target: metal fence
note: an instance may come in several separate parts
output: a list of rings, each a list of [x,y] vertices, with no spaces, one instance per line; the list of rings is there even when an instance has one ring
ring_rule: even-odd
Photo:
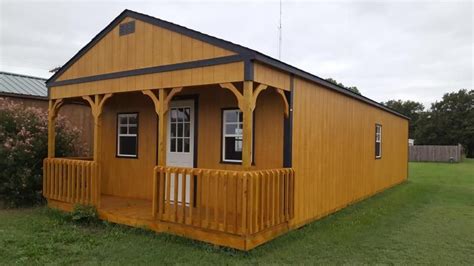
[[[459,145],[417,145],[409,146],[409,161],[418,162],[416,161],[435,162],[460,162],[462,159],[462,147],[459,143]]]

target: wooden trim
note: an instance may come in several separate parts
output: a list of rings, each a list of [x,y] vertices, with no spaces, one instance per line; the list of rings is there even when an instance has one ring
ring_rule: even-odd
[[[244,61],[244,81],[253,81],[254,79],[254,65],[251,59],[247,59],[245,60]]]
[[[286,98],[288,99],[289,105],[289,115],[286,117],[284,117],[284,125],[283,144],[284,142],[283,149],[283,167],[292,167],[292,152],[293,118],[293,107],[294,91],[293,87],[294,81],[293,76],[291,76],[290,81],[290,91],[285,91]]]
[[[166,72],[196,68],[212,66],[231,63],[239,62],[244,60],[244,57],[237,55],[230,55],[232,56],[227,56],[215,58],[199,60],[187,62],[173,64],[136,69],[116,72],[104,74],[83,77],[59,81],[51,81],[46,84],[47,87],[52,87],[76,84],[120,78],[133,76],[150,74]]]

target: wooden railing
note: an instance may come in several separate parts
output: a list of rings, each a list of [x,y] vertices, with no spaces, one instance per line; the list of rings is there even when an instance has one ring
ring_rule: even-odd
[[[288,221],[293,218],[294,192],[294,171],[289,168],[252,171],[235,171],[189,168],[165,167],[155,166],[154,182],[153,215],[162,221],[170,222],[241,235],[248,235],[253,234]]]
[[[96,204],[99,198],[98,189],[98,168],[96,162],[87,160],[63,158],[45,158],[43,164],[43,194],[45,198],[69,203],[92,204]]]

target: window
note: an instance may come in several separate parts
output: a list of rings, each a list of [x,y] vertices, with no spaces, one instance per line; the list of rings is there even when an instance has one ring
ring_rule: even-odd
[[[174,107],[170,109],[170,152],[190,153],[191,133],[191,115],[191,107]]]
[[[123,114],[118,114],[117,119],[117,156],[122,157],[129,157],[136,158],[138,154],[137,155],[138,143],[138,113],[125,113]]]
[[[382,126],[378,124],[376,124],[375,129],[375,156],[377,159],[381,158],[382,146]]]
[[[223,110],[223,118],[222,126],[223,130],[222,151],[222,160],[225,162],[242,162],[242,143],[243,137],[242,133],[243,117],[242,112],[238,109],[233,109],[231,110]]]

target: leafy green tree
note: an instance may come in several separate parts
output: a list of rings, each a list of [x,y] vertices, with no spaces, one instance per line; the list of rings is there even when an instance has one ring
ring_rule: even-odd
[[[6,206],[11,207],[26,206],[41,203],[43,200],[41,193],[42,187],[42,173],[43,159],[47,156],[48,130],[48,121],[46,112],[38,108],[28,107],[26,108],[22,105],[16,104],[6,99],[0,98],[0,199]],[[56,155],[60,157],[81,155],[85,153],[83,146],[78,141],[81,131],[75,128],[62,116],[58,116],[56,124]]]
[[[433,103],[430,110],[421,114],[417,123],[417,129],[415,133],[415,140],[416,144],[451,145],[462,144],[465,149],[467,157],[474,157],[474,90],[461,89],[457,92],[449,93],[445,93],[441,101]]]
[[[409,138],[415,138],[415,133],[420,116],[424,110],[424,105],[419,102],[409,100],[405,101],[401,100],[390,100],[386,102],[382,102],[382,104],[406,116],[410,118],[409,133]]]
[[[349,90],[358,94],[361,94],[357,87],[355,86],[348,87],[344,85],[343,84],[338,82],[334,79],[330,78],[327,78],[326,81],[328,81],[334,84]]]

